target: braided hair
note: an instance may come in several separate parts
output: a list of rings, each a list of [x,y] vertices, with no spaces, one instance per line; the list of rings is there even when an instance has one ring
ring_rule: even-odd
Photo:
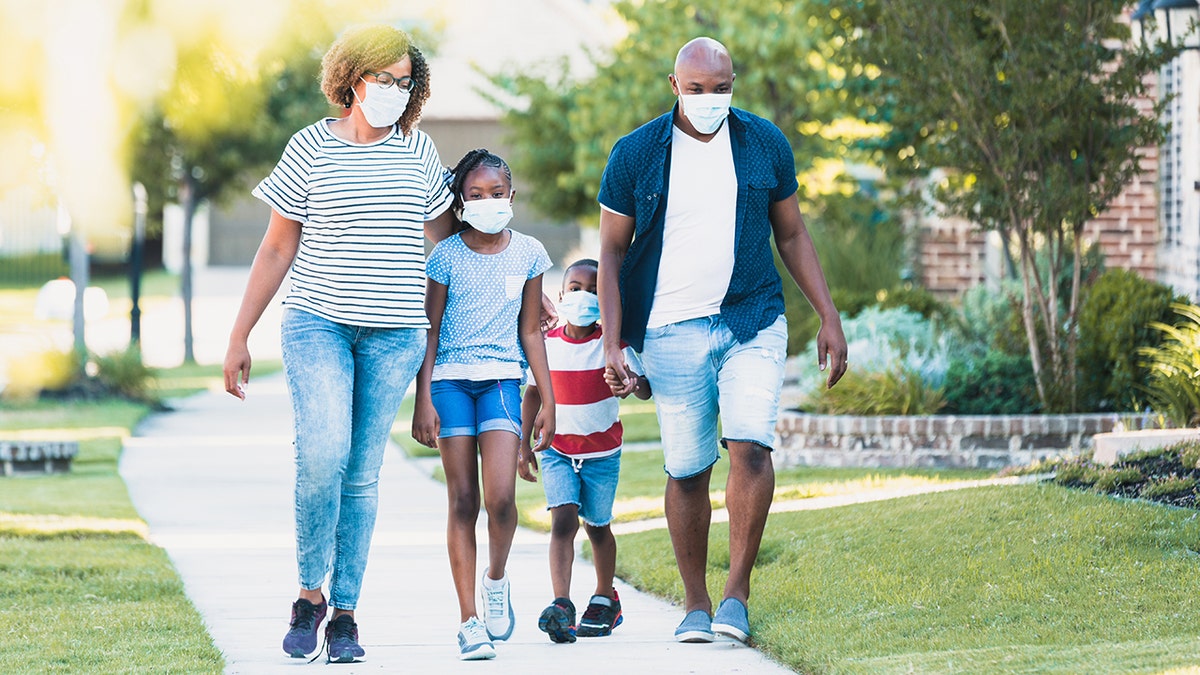
[[[504,159],[483,148],[479,148],[467,152],[459,161],[452,171],[452,180],[450,186],[453,197],[451,208],[457,222],[455,231],[460,232],[467,229],[468,225],[462,221],[460,216],[463,206],[463,189],[467,177],[471,172],[480,167],[489,167],[498,168],[503,171],[511,187],[512,177],[510,168]]]
[[[329,102],[336,106],[350,108],[355,101],[353,88],[366,72],[382,70],[408,56],[411,61],[413,86],[411,90],[408,105],[398,122],[402,132],[406,135],[411,133],[420,117],[423,106],[430,94],[430,75],[428,65],[421,51],[404,31],[385,25],[374,25],[347,30],[335,41],[322,59],[321,88]]]

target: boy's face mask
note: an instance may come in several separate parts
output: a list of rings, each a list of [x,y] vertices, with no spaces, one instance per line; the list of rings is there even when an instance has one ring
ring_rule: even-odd
[[[582,327],[591,325],[599,321],[600,313],[597,295],[583,290],[579,290],[564,293],[557,307],[560,316],[569,324]]]

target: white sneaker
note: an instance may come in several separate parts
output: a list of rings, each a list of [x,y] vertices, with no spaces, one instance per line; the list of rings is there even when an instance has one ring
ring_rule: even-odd
[[[489,579],[486,569],[480,584],[480,593],[483,606],[483,617],[488,636],[493,640],[500,641],[506,640],[511,636],[515,622],[514,615],[510,600],[510,586],[507,574],[500,580]]]
[[[476,617],[472,617],[461,625],[458,634],[458,639],[460,650],[460,660],[480,660],[494,658],[496,654],[494,646],[488,635],[484,624]]]

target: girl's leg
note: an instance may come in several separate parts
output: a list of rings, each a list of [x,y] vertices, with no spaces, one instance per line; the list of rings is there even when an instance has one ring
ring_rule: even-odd
[[[508,431],[486,431],[479,435],[484,504],[488,515],[489,561],[488,576],[495,581],[503,578],[517,523],[517,513],[515,503],[516,460],[519,437]]]
[[[475,530],[480,506],[480,497],[478,485],[479,468],[476,451],[476,438],[472,436],[453,436],[439,439],[439,447],[446,480],[448,501],[447,544],[452,575],[460,607],[460,623],[478,615],[475,602],[476,548]]]
[[[570,598],[570,590],[574,557],[574,543],[579,527],[578,506],[574,504],[565,504],[551,509],[552,519],[551,539],[549,547],[549,562],[553,593],[556,598]]]
[[[597,527],[585,523],[585,528],[591,544],[593,555],[593,563],[596,571],[597,581],[595,595],[602,595],[609,598],[614,598],[613,584],[615,573],[616,549],[616,542],[609,525]]]
[[[378,500],[378,479],[390,431],[406,389],[414,377],[423,357],[426,344],[424,329],[402,329],[355,328],[353,405],[351,446],[340,484],[340,504],[333,572],[330,584],[330,604],[338,610],[334,614],[353,613],[358,600],[377,514]]]

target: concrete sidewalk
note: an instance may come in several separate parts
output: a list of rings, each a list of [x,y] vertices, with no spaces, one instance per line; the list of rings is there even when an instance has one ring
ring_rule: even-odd
[[[252,378],[245,403],[219,392],[204,393],[177,403],[175,411],[152,415],[127,442],[119,467],[136,508],[148,524],[152,540],[168,552],[219,649],[225,654],[228,673],[294,673],[306,667],[306,660],[287,658],[279,647],[297,589],[293,531],[291,408],[283,378]],[[755,650],[734,643],[680,644],[672,640],[683,610],[618,583],[626,620],[611,636],[555,646],[536,627],[537,616],[552,598],[547,561],[548,535],[519,529],[508,565],[517,624],[511,640],[497,645],[498,658],[482,663],[458,661],[456,637],[458,614],[444,543],[446,498],[442,485],[430,479],[396,449],[390,448],[381,475],[379,516],[357,617],[367,658],[365,663],[335,666],[340,673],[389,672],[600,673],[790,673]],[[594,570],[585,562],[576,560],[572,596],[581,612],[594,584]],[[487,547],[481,519],[480,549]],[[323,658],[307,668],[320,668]]]

